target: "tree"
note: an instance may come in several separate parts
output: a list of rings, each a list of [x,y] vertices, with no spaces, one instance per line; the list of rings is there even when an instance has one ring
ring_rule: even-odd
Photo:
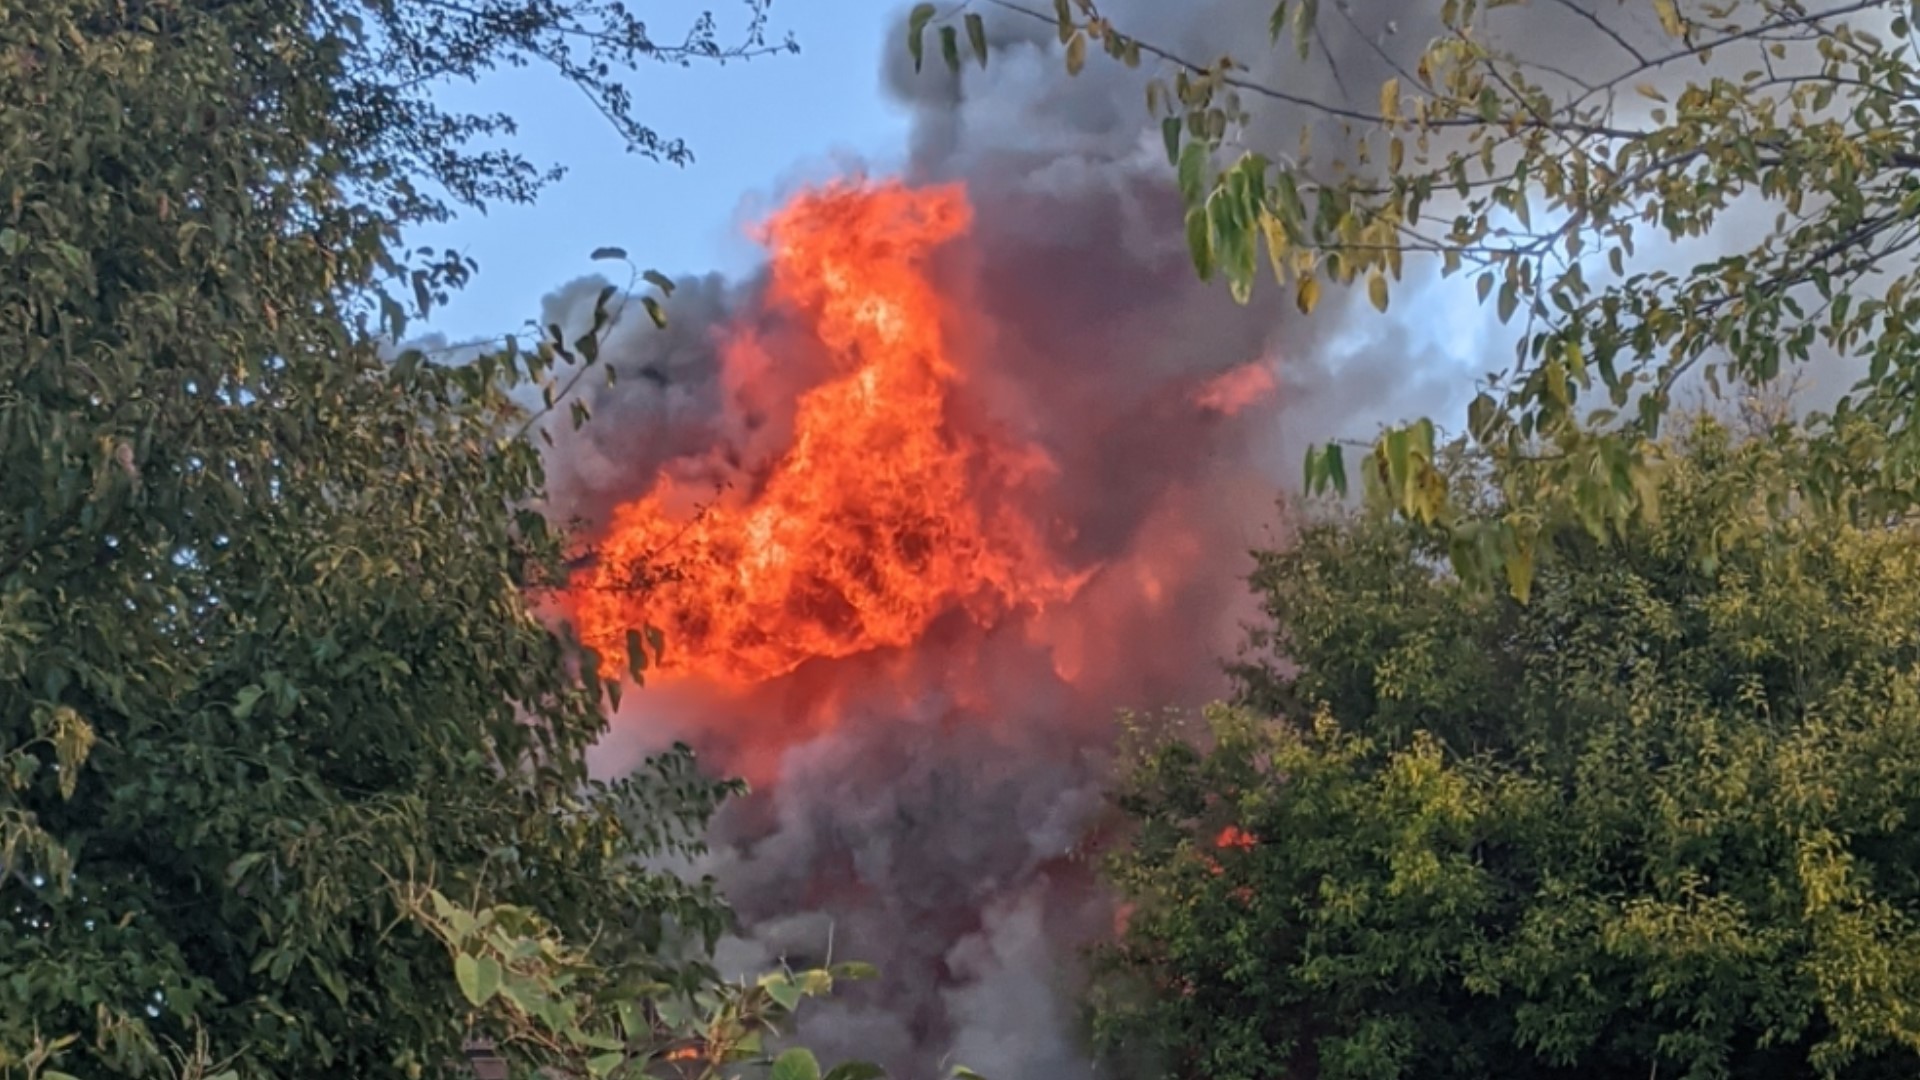
[[[1913,325],[1920,298],[1911,252],[1920,235],[1912,91],[1919,77],[1904,0],[1652,0],[1657,32],[1648,34],[1638,6],[1574,0],[1441,0],[1373,13],[1316,0],[1274,0],[1272,42],[1309,60],[1329,24],[1366,43],[1384,79],[1373,92],[1326,98],[1256,78],[1246,58],[1195,59],[1133,35],[1092,0],[1056,0],[1049,11],[1006,0],[989,5],[1056,24],[1069,72],[1078,72],[1094,46],[1121,62],[1159,68],[1146,93],[1186,200],[1185,230],[1199,275],[1223,278],[1241,301],[1250,301],[1263,259],[1303,313],[1314,309],[1326,283],[1360,285],[1383,312],[1407,263],[1426,256],[1447,275],[1474,274],[1477,294],[1505,322],[1521,320],[1516,364],[1474,400],[1459,443],[1517,466],[1501,472],[1510,483],[1555,489],[1563,499],[1539,510],[1605,537],[1651,509],[1648,448],[1679,380],[1695,372],[1713,384],[1770,382],[1793,362],[1860,363],[1866,378],[1828,415],[1812,417],[1813,446],[1795,490],[1819,502],[1846,492],[1880,508],[1911,504],[1920,453]],[[1480,519],[1455,502],[1442,482],[1433,425],[1423,422],[1384,433],[1359,471],[1371,490],[1404,512],[1457,533],[1456,568],[1474,576],[1504,565],[1516,592],[1525,594],[1543,521],[1528,517]],[[987,43],[977,14],[921,4],[909,28],[912,49],[936,26],[949,62],[959,66],[957,14],[983,64]],[[1294,109],[1304,129],[1296,145],[1244,145],[1261,108]],[[1718,250],[1684,272],[1635,262],[1636,250],[1689,238]],[[1308,456],[1308,488],[1347,487],[1341,447],[1333,443]],[[1545,40],[1580,38],[1578,69],[1527,59]]]
[[[1318,516],[1286,550],[1262,554],[1256,582],[1271,618],[1240,674],[1240,699],[1185,730],[1142,732],[1119,794],[1136,831],[1110,867],[1133,912],[1123,938],[1104,955],[1095,998],[1099,1033],[1113,1056],[1153,1076],[1604,1080],[1631,1075],[1736,1080],[1909,1077],[1920,1064],[1920,820],[1920,693],[1912,628],[1920,618],[1920,550],[1913,522],[1849,523],[1810,505],[1769,509],[1769,494],[1804,474],[1812,441],[1788,430],[1741,442],[1708,421],[1675,438],[1659,491],[1662,514],[1603,547],[1575,524],[1551,533],[1530,603],[1464,585],[1446,569],[1442,532],[1378,512]],[[1499,500],[1498,478],[1445,462],[1451,484]],[[1720,536],[1712,562],[1696,557],[1704,534]]]
[[[509,151],[472,148],[511,122],[441,113],[426,92],[502,63],[547,62],[583,88],[641,151],[681,159],[685,148],[640,126],[616,77],[622,62],[735,56],[761,48],[759,3],[745,48],[723,48],[703,21],[685,47],[660,48],[617,2],[36,0],[0,8],[0,551],[0,1077],[447,1075],[470,1031],[495,1038],[520,1064],[634,1076],[704,1020],[750,1035],[829,975],[777,975],[759,988],[720,987],[699,957],[725,918],[711,886],[645,868],[641,858],[695,847],[706,814],[727,791],[674,751],[618,785],[589,781],[583,755],[605,727],[599,664],[535,617],[526,591],[557,580],[568,539],[536,514],[542,463],[510,391],[530,379],[560,396],[593,361],[613,296],[586,337],[504,349],[455,368],[409,353],[387,362],[386,341],[473,268],[457,258],[399,251],[403,229],[463,204],[532,197],[544,174]]]

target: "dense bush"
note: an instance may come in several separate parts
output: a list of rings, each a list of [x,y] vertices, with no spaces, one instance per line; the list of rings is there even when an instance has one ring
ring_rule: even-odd
[[[1602,547],[1583,528],[1553,528],[1530,605],[1456,584],[1434,533],[1376,515],[1322,518],[1262,560],[1255,581],[1272,619],[1242,675],[1242,701],[1210,711],[1198,729],[1144,739],[1121,796],[1138,830],[1111,868],[1132,909],[1123,941],[1106,953],[1094,1002],[1099,1035],[1124,1072],[1224,1080],[1286,1076],[1350,1080],[1912,1077],[1920,1067],[1920,535],[1910,524],[1845,520],[1770,497],[1802,464],[1805,442],[1786,432],[1742,442],[1704,422],[1672,449],[1657,519]]]

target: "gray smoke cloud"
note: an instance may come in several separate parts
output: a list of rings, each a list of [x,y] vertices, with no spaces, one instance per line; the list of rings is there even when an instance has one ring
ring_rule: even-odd
[[[1078,1031],[1076,998],[1083,947],[1108,932],[1112,916],[1091,858],[1110,819],[1105,797],[1116,709],[1195,705],[1224,690],[1220,667],[1251,614],[1243,583],[1249,547],[1271,542],[1274,494],[1293,483],[1304,446],[1334,436],[1369,436],[1381,422],[1458,410],[1476,373],[1505,362],[1506,347],[1463,293],[1412,273],[1387,319],[1337,290],[1309,320],[1269,288],[1246,307],[1192,275],[1157,125],[1143,110],[1143,74],[1101,62],[1065,79],[1050,25],[989,9],[993,63],[955,76],[935,61],[917,74],[889,27],[880,76],[888,92],[914,109],[910,180],[966,182],[978,219],[970,240],[941,267],[968,316],[969,379],[954,423],[992,424],[1044,447],[1061,469],[1047,511],[1073,527],[1066,562],[1101,569],[1070,605],[984,629],[955,614],[907,650],[814,663],[743,696],[676,686],[632,695],[598,761],[609,771],[674,738],[689,738],[723,769],[772,731],[786,747],[762,790],[722,813],[709,861],[741,917],[718,957],[724,971],[747,976],[777,964],[859,959],[879,965],[884,978],[806,1013],[796,1036],[826,1057],[875,1059],[906,1080],[935,1076],[957,1061],[1001,1080],[1067,1080],[1098,1075]],[[826,371],[817,341],[764,305],[764,280],[682,282],[665,332],[625,318],[602,350],[622,378],[591,396],[595,422],[560,437],[550,468],[554,509],[596,523],[666,473],[745,491],[786,446],[794,398]],[[1257,63],[1252,79],[1324,101],[1370,102],[1394,65],[1408,65],[1435,32],[1415,2],[1323,4],[1323,53],[1308,65],[1266,45],[1267,5],[1129,0],[1102,5],[1127,30],[1199,58],[1229,52]],[[1575,71],[1607,47],[1570,8],[1539,5],[1513,10],[1513,29]],[[1214,376],[1261,359],[1273,364],[1277,395],[1231,417],[1195,406],[1194,395]],[[1309,114],[1281,103],[1255,101],[1253,137],[1289,147]],[[546,298],[542,320],[580,328],[602,281],[577,281]]]

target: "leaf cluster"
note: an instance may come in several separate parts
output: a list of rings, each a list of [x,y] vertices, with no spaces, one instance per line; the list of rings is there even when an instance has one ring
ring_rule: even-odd
[[[1098,1031],[1123,1074],[1231,1078],[1290,1074],[1345,1078],[1686,1076],[1697,1080],[1911,1076],[1920,1062],[1920,876],[1920,637],[1920,537],[1911,521],[1848,522],[1804,504],[1771,507],[1768,492],[1802,467],[1806,438],[1776,434],[1745,442],[1702,422],[1671,447],[1659,519],[1602,548],[1576,523],[1542,533],[1543,557],[1530,603],[1464,586],[1446,567],[1445,539],[1409,520],[1372,512],[1315,521],[1286,550],[1264,554],[1256,583],[1271,616],[1240,671],[1240,698],[1183,729],[1144,733],[1119,796],[1136,829],[1109,869],[1132,908],[1124,938],[1104,955],[1094,1001]],[[1717,554],[1709,565],[1695,554],[1711,534]]]
[[[1911,101],[1920,70],[1909,34],[1916,14],[1908,0],[1656,0],[1653,34],[1637,20],[1637,8],[1564,1],[1436,0],[1418,15],[1435,23],[1436,36],[1404,62],[1374,43],[1390,74],[1373,95],[1318,98],[1254,76],[1247,56],[1199,59],[1124,35],[1088,0],[1036,8],[1008,0],[995,6],[1058,25],[1062,41],[1105,39],[1121,61],[1156,65],[1145,94],[1186,202],[1185,234],[1199,276],[1222,279],[1246,303],[1265,264],[1303,314],[1315,310],[1327,286],[1360,285],[1384,313],[1410,260],[1428,258],[1445,275],[1474,275],[1477,299],[1519,330],[1515,362],[1477,400],[1461,445],[1502,460],[1533,459],[1535,475],[1597,539],[1655,510],[1646,452],[1681,380],[1696,372],[1712,387],[1768,384],[1795,362],[1855,363],[1867,374],[1829,415],[1817,416],[1802,496],[1819,500],[1870,475],[1882,501],[1911,503],[1916,475],[1915,244],[1920,241],[1920,116]],[[1370,449],[1391,475],[1375,496],[1422,521],[1466,526],[1456,552],[1489,555],[1521,596],[1532,576],[1525,525],[1476,523],[1420,462],[1404,473],[1386,460],[1400,429]],[[1271,6],[1271,42],[1312,58],[1331,19],[1362,35],[1349,5],[1280,0]],[[1582,75],[1530,57],[1524,22],[1544,6],[1580,24],[1591,44]],[[1299,146],[1246,145],[1249,122],[1265,106],[1301,115]],[[1707,241],[1721,252],[1689,267],[1644,266],[1635,255],[1680,241]],[[1348,471],[1338,444],[1316,449],[1307,462],[1309,486],[1345,491]],[[1455,567],[1470,578],[1500,578],[1469,555]],[[1736,212],[1773,212],[1771,227],[1753,229]],[[1077,72],[1084,50],[1068,48],[1065,66]]]
[[[507,1022],[474,1010],[445,946],[411,901],[427,886],[468,911],[523,911],[599,974],[580,985],[596,991],[636,978],[693,991],[715,977],[697,958],[725,923],[713,886],[650,868],[659,856],[696,851],[706,815],[733,787],[702,776],[681,747],[617,785],[593,781],[584,764],[615,694],[597,660],[539,619],[526,591],[564,576],[569,539],[536,512],[545,478],[517,386],[542,385],[550,412],[597,359],[598,336],[618,313],[609,290],[585,338],[506,346],[462,365],[388,352],[408,316],[437,302],[472,269],[459,257],[398,253],[402,229],[437,212],[416,181],[439,179],[457,199],[527,194],[513,173],[405,103],[436,80],[476,74],[507,55],[543,55],[572,77],[608,78],[645,32],[615,5],[286,4],[272,0],[40,0],[0,8],[0,925],[0,1077],[446,1075],[470,1028]]]

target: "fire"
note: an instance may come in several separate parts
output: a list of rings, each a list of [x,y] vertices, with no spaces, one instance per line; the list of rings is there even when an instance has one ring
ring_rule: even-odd
[[[569,607],[583,639],[617,669],[631,630],[657,625],[669,643],[663,669],[732,686],[761,682],[789,673],[807,661],[911,644],[940,614],[960,608],[984,623],[1014,609],[1039,608],[1073,594],[1080,581],[1055,567],[1041,530],[1016,504],[1047,462],[1034,448],[958,429],[949,410],[963,367],[947,339],[958,313],[930,277],[929,256],[968,231],[972,214],[961,187],[842,182],[800,194],[763,228],[771,254],[770,304],[803,321],[832,356],[836,371],[797,400],[792,442],[753,491],[688,518],[668,509],[688,501],[669,476],[659,476],[646,496],[617,508],[588,586],[574,591]],[[636,565],[667,567],[666,581],[644,591],[624,587]],[[728,369],[755,363],[744,341],[728,347]]]
[[[1228,825],[1217,836],[1214,843],[1215,847],[1223,849],[1230,848],[1250,850],[1259,844],[1258,837],[1236,825]]]
[[[1206,383],[1195,396],[1194,402],[1202,408],[1227,416],[1235,415],[1252,405],[1262,401],[1278,389],[1278,381],[1270,363],[1254,362],[1241,365],[1225,372]]]

